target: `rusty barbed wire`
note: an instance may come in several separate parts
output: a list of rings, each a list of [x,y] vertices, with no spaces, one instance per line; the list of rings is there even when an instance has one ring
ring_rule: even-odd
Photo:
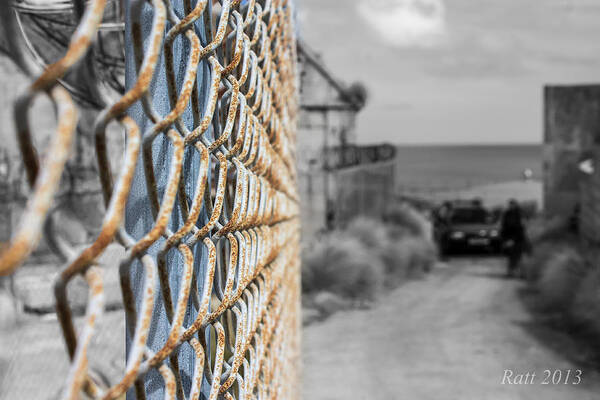
[[[130,28],[137,74],[126,93],[100,113],[94,126],[97,162],[106,210],[99,235],[92,244],[79,251],[53,236],[55,252],[65,261],[55,285],[56,308],[71,363],[60,398],[77,400],[83,392],[93,399],[118,399],[133,387],[138,399],[146,398],[144,378],[152,369],[158,371],[163,380],[165,398],[199,399],[203,392],[209,399],[298,398],[297,371],[299,344],[299,230],[294,147],[297,105],[295,36],[292,6],[288,0],[223,0],[199,1],[183,0],[184,16],[178,16],[170,0],[132,1]],[[66,162],[77,123],[76,106],[58,80],[85,54],[102,19],[105,0],[89,1],[63,59],[48,67],[16,102],[15,117],[21,150],[33,191],[20,225],[7,250],[0,255],[0,275],[11,273],[23,263],[43,234],[55,236],[50,208]],[[123,376],[107,388],[88,373],[88,349],[103,310],[102,268],[96,260],[113,240],[127,250],[119,266],[126,322],[131,341]],[[41,164],[29,133],[28,105],[36,94],[45,92],[57,107],[57,127],[45,160]],[[124,218],[137,163],[141,156],[153,225],[138,241],[125,229]],[[90,288],[84,325],[76,330],[68,300],[68,285],[76,275],[82,275]],[[116,181],[111,174],[111,157],[107,148],[107,126],[119,123],[126,135],[124,156]],[[162,302],[170,326],[166,339],[157,352],[147,346],[156,302]],[[177,356],[183,343],[189,343],[195,358],[191,390],[185,394]],[[153,107],[151,82],[164,81],[168,90],[170,110],[164,117]],[[175,293],[169,277],[169,260],[177,253],[184,262]],[[141,299],[135,299],[130,274],[135,262],[144,268]],[[151,148],[160,138],[173,148],[166,165],[159,164]],[[151,124],[144,132],[126,112],[138,103]],[[142,41],[142,8],[153,10],[150,34]],[[196,79],[201,62],[210,69],[209,87],[201,87]],[[187,151],[197,153],[200,167],[192,171],[182,166]],[[185,40],[190,48],[182,60],[175,60],[174,41]],[[168,170],[167,184],[159,195],[155,168]],[[201,287],[194,266],[201,261],[206,263]],[[182,120],[185,110],[191,110],[193,129],[189,129]],[[195,320],[185,325],[190,303],[194,309]],[[207,258],[200,260],[193,250],[203,247]],[[207,88],[206,102],[202,108],[198,93]],[[201,21],[206,40],[200,40],[197,21]],[[176,224],[171,217],[177,207],[182,217]],[[161,56],[165,66],[164,74],[157,73]],[[185,65],[185,71],[175,71],[176,61]],[[148,250],[157,243],[159,249],[156,255]]]

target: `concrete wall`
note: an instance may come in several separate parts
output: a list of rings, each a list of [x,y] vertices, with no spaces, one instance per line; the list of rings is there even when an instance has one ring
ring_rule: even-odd
[[[580,184],[579,191],[580,195],[579,199],[580,205],[579,230],[582,237],[588,241],[596,244],[600,243],[600,145],[594,145],[589,153],[594,161],[596,167],[592,175],[587,175],[580,180]]]
[[[544,114],[545,131],[544,166],[544,201],[546,213],[550,216],[558,215],[570,217],[576,205],[580,203],[580,188],[582,179],[587,179],[579,170],[578,163],[591,156],[594,145],[600,144],[600,85],[580,85],[578,86],[547,86],[544,91],[544,101],[545,105]]]
[[[331,186],[332,177],[325,172],[326,160],[324,152],[326,148],[341,145],[342,141],[339,133],[348,129],[348,119],[337,111],[311,111],[301,110],[297,138],[297,160],[298,184],[301,201],[302,231],[304,235],[309,236],[324,228],[326,224],[326,207],[327,199],[326,192],[330,193],[330,201],[335,200],[328,188]]]

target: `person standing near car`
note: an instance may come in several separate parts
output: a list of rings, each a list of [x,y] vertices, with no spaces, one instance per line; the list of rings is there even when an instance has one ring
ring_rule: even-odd
[[[444,259],[444,251],[442,243],[442,239],[448,232],[450,228],[450,220],[452,212],[452,203],[449,201],[445,201],[439,208],[434,211],[433,216],[434,223],[433,230],[433,237],[436,242],[439,246],[440,257]]]
[[[518,266],[526,246],[526,240],[525,227],[523,221],[521,208],[516,200],[512,199],[508,201],[508,207],[502,216],[500,230],[501,239],[508,258],[508,267],[507,274],[510,278],[514,273]]]
[[[445,201],[439,208],[436,212],[435,219],[436,217],[436,223],[444,227],[446,227],[449,223],[450,216],[452,211],[452,203],[449,201]]]

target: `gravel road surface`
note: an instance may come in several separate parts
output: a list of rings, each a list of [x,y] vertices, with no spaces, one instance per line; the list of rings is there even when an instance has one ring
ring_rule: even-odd
[[[313,400],[358,399],[483,400],[487,399],[566,400],[600,399],[600,375],[593,369],[572,361],[580,347],[570,337],[537,322],[524,306],[518,295],[524,288],[524,282],[504,279],[504,263],[499,259],[472,258],[454,260],[442,265],[424,279],[411,282],[386,295],[370,310],[340,312],[326,320],[306,327],[303,336],[303,353],[304,367],[303,398]],[[562,375],[561,383],[544,385],[545,370]],[[506,370],[512,371],[513,375],[502,382]],[[563,383],[570,369],[568,383]]]

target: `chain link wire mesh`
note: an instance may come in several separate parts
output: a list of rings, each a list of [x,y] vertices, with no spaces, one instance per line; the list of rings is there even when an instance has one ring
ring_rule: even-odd
[[[79,251],[58,235],[52,208],[77,127],[78,107],[59,80],[91,50],[107,1],[91,0],[86,4],[65,55],[33,78],[31,84],[15,101],[16,134],[32,192],[19,225],[6,249],[0,255],[0,275],[10,274],[22,265],[43,235],[64,263],[55,285],[56,308],[71,366],[62,386],[61,398],[119,399],[129,391],[139,399],[147,398],[147,377],[154,370],[160,374],[164,398],[197,399],[298,398],[299,326],[299,230],[295,162],[295,133],[297,104],[295,35],[292,6],[288,0],[184,1],[176,6],[169,0],[131,1],[126,34],[131,36],[136,71],[124,94],[100,113],[94,125],[96,156],[106,210],[99,235],[92,244]],[[120,380],[106,385],[89,373],[89,347],[103,313],[103,268],[119,268],[128,339],[125,371]],[[29,106],[37,96],[47,96],[55,106],[57,124],[49,146],[40,158],[31,136]],[[126,222],[127,213],[142,206],[132,203],[132,186],[141,178],[152,222],[142,235],[133,235]],[[69,284],[77,276],[83,276],[90,287],[84,323],[76,327],[68,300]],[[106,128],[112,124],[121,125],[126,145],[116,178],[112,173],[116,156],[108,153]],[[150,347],[151,327],[156,324],[155,307],[161,308],[168,319],[168,333],[158,349]],[[127,250],[119,265],[101,265],[96,260],[115,240]],[[162,116],[152,105],[157,81],[167,86],[169,112]],[[191,349],[192,384],[183,385],[179,354],[184,346]],[[139,107],[149,124],[146,130],[129,114],[133,107]],[[153,148],[157,142],[168,144],[168,155],[158,158]],[[209,80],[198,82],[198,68],[205,65]],[[189,52],[174,51],[174,46],[184,40]],[[197,168],[190,168],[186,160],[193,155],[198,161]],[[184,121],[184,113],[191,113],[192,128]],[[10,11],[3,10],[3,22],[10,23]],[[33,72],[24,59],[18,60],[26,71]],[[146,25],[142,15],[151,15],[151,26]],[[165,170],[164,185],[156,182]],[[136,174],[136,168],[143,168],[142,176]]]

